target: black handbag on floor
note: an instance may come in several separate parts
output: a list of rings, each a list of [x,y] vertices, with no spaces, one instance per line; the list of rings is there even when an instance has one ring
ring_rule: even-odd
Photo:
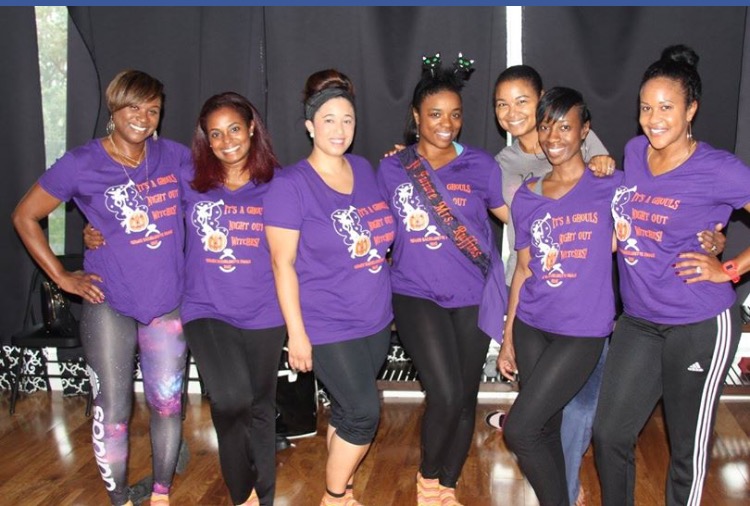
[[[277,393],[276,398],[277,410],[276,435],[292,439],[313,436],[317,433],[318,389],[316,378],[313,372],[297,372],[292,370],[288,363],[288,350],[285,345],[283,350],[278,373]]]
[[[49,281],[44,281],[41,285],[41,309],[44,325],[47,331],[56,333],[63,337],[69,337],[76,334],[78,323],[71,311],[70,303],[65,294],[56,283]]]

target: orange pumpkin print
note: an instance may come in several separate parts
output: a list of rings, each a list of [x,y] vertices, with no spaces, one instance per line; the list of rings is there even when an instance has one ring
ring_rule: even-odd
[[[216,253],[223,251],[227,245],[227,236],[220,231],[214,231],[208,236],[207,241],[207,247],[209,251]]]
[[[544,266],[543,270],[548,271],[552,269],[556,263],[558,256],[559,251],[555,248],[551,248],[545,255],[544,260]]]
[[[626,241],[630,237],[631,233],[631,223],[622,217],[618,217],[615,224],[616,238],[620,241]]]
[[[370,238],[365,235],[361,235],[357,240],[355,244],[354,253],[356,257],[361,257],[367,255],[371,248]]]
[[[425,210],[417,209],[408,215],[408,226],[411,231],[421,231],[427,228],[429,221],[429,216]]]
[[[135,232],[140,232],[146,229],[149,223],[149,219],[147,213],[141,210],[135,210],[128,218],[128,227],[130,231]]]

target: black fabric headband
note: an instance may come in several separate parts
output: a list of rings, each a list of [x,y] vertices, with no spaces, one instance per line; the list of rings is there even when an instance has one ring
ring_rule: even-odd
[[[337,87],[333,87],[329,88],[326,88],[312,95],[305,103],[305,120],[312,120],[315,113],[324,103],[333,98],[342,97],[347,99],[354,107],[354,97],[345,89]]]

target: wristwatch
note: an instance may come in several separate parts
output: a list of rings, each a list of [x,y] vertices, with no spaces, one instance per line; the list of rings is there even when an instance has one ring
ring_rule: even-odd
[[[728,275],[733,283],[738,283],[740,280],[740,275],[737,266],[736,261],[731,260],[723,263],[722,268],[724,272]]]

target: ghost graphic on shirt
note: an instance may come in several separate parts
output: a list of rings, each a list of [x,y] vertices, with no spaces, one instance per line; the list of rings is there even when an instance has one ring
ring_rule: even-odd
[[[562,276],[564,272],[560,263],[558,262],[560,249],[560,245],[553,240],[552,233],[551,216],[548,212],[543,218],[535,220],[531,225],[532,244],[539,250],[535,255],[540,261],[542,268],[542,272],[551,274],[557,274],[557,276],[550,276],[546,281],[549,286],[556,287],[562,285]]]
[[[232,250],[227,248],[228,244],[228,228],[221,226],[220,219],[223,213],[222,208],[225,202],[221,199],[217,201],[203,201],[197,202],[194,206],[191,218],[191,222],[195,228],[198,235],[200,237],[205,251],[213,253],[221,253],[220,259],[225,260],[235,260]],[[235,266],[228,263],[219,266],[220,271],[229,273],[235,270]]]
[[[331,214],[331,218],[334,229],[338,235],[342,237],[349,253],[352,259],[363,257],[369,254],[372,259],[372,251],[374,251],[378,258],[377,251],[371,245],[370,231],[365,229],[362,225],[358,214],[354,205],[346,209],[337,209]]]
[[[611,205],[611,210],[615,225],[615,234],[618,241],[625,243],[624,250],[636,252],[639,251],[637,238],[631,237],[632,231],[632,219],[627,213],[625,206],[631,200],[637,189],[637,185],[630,188],[623,186],[619,186],[615,191]],[[634,265],[638,262],[638,258],[634,256],[625,256],[624,261],[629,265]]]

